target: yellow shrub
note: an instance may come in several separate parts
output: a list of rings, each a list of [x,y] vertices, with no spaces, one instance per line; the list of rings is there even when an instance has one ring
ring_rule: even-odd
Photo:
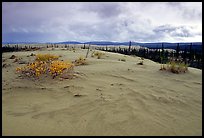
[[[26,74],[30,76],[34,76],[39,77],[40,75],[45,73],[48,67],[46,62],[42,61],[36,61],[34,62],[26,65],[26,66],[19,68],[20,67],[16,68],[17,73],[18,72],[21,72]]]
[[[52,61],[49,69],[50,73],[50,74],[54,75],[58,75],[62,74],[65,69],[72,70],[74,66],[75,65],[69,62],[59,61]]]

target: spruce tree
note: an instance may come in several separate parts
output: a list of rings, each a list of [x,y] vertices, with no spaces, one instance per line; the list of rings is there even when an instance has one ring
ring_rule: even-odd
[[[129,54],[130,55],[131,44],[131,40],[129,43],[128,55]]]
[[[179,48],[179,43],[177,43],[176,52],[176,58],[180,57],[179,56],[180,46]]]

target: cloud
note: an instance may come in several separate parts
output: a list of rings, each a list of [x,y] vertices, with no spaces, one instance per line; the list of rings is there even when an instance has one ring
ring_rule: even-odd
[[[201,41],[202,37],[202,33],[200,29],[200,31],[194,26],[175,26],[168,24],[164,25],[162,25],[157,27],[153,30],[155,33],[156,34],[160,34],[160,38],[162,38],[166,40],[167,38],[170,39],[174,38],[174,41],[183,41],[181,40],[186,41],[192,41],[192,38],[196,38],[196,40],[200,39]]]
[[[119,3],[104,3],[100,2],[98,3],[90,3],[84,6],[83,9],[90,12],[94,12],[98,14],[101,18],[105,18],[105,19],[117,17],[121,12],[120,5]]]
[[[140,3],[136,2],[131,3],[129,2],[107,2],[109,3],[101,2],[75,2],[61,2],[57,3],[39,2],[28,2],[30,3],[22,2],[4,2],[2,6],[2,27],[3,41],[15,41],[15,37],[19,41],[48,41],[52,42],[76,40],[77,41],[92,41],[96,40],[119,41],[136,41],[140,42],[169,41],[186,41],[190,40],[197,41],[202,41],[202,3],[198,2],[194,3],[182,2],[149,3],[145,2]]]
[[[174,26],[167,24],[168,25],[164,25],[156,27],[153,31],[156,33],[167,34],[171,36],[180,37],[192,37],[196,35],[201,35],[201,31],[200,33],[198,32],[192,31],[196,28],[192,26]]]

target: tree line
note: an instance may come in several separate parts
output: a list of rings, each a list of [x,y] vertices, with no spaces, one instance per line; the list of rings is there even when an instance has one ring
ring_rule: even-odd
[[[187,64],[191,67],[202,69],[202,51],[200,51],[194,48],[193,47],[192,42],[190,46],[185,46],[185,50],[181,50],[179,43],[177,43],[176,49],[169,50],[165,49],[165,44],[161,42],[161,46],[157,48],[147,48],[143,47],[137,48],[133,46],[131,46],[131,41],[128,48],[122,47],[111,47],[103,46],[96,48],[99,50],[111,52],[124,54],[127,55],[132,55],[141,57],[152,60],[159,63],[165,64],[171,60],[171,59],[178,60]]]

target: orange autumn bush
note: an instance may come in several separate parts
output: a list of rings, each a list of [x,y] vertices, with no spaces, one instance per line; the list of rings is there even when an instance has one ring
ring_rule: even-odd
[[[60,75],[66,70],[68,71],[73,70],[74,64],[73,64],[70,62],[61,61],[57,60],[58,58],[58,56],[56,56],[48,54],[39,54],[41,55],[37,55],[35,61],[31,63],[26,65],[26,66],[16,68],[16,71],[30,77],[30,76],[33,77],[37,78],[44,74],[45,75],[51,75],[53,78]]]
[[[57,76],[63,73],[63,71],[67,69],[68,70],[73,70],[74,64],[70,63],[72,62],[57,61],[52,61],[49,68],[49,71],[52,76]]]

